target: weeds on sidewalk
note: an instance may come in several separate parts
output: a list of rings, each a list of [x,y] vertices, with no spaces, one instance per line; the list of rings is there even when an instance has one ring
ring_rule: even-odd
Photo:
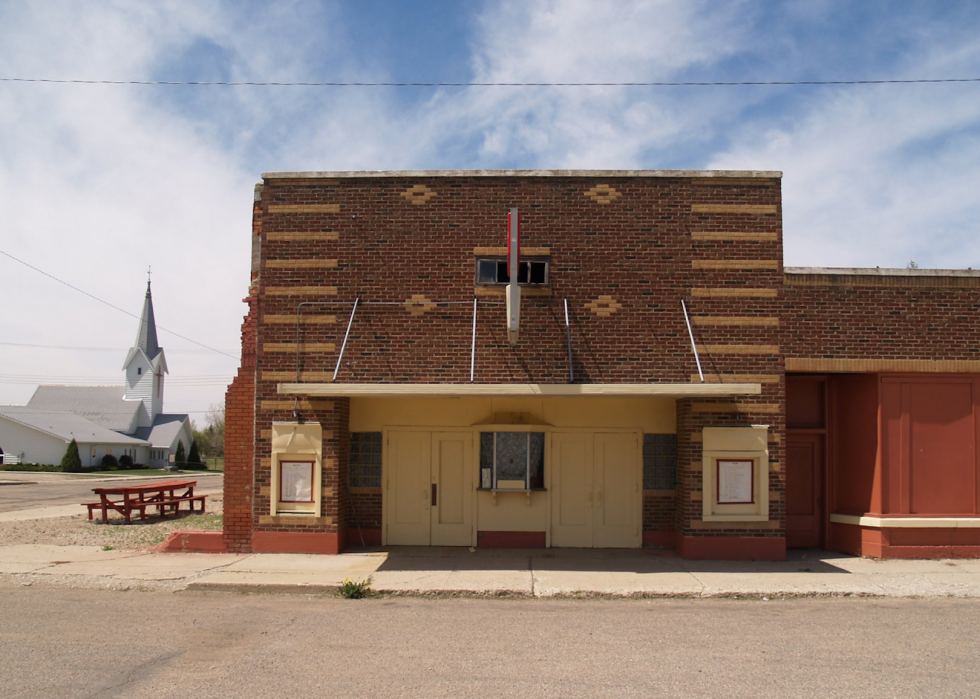
[[[358,581],[351,580],[350,578],[344,578],[339,589],[339,594],[346,599],[361,599],[370,595],[370,585],[368,580]]]

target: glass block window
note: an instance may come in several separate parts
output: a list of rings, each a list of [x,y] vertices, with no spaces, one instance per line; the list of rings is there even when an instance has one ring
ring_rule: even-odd
[[[523,489],[535,489],[544,487],[544,432],[481,432],[480,437],[480,487],[484,489],[496,489],[502,481],[512,484],[520,482]],[[515,487],[504,484],[504,488]]]
[[[643,481],[645,490],[670,490],[676,487],[677,442],[675,434],[645,434],[643,440]]]
[[[350,487],[361,487],[380,488],[382,472],[382,432],[351,432],[350,437],[348,471]]]

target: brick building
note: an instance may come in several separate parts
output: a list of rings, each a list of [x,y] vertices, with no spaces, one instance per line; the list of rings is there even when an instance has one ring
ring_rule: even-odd
[[[242,367],[227,393],[224,548],[231,551],[336,552],[353,545],[673,547],[684,557],[781,559],[789,546],[822,547],[877,556],[973,556],[980,553],[980,463],[977,451],[980,384],[979,274],[969,271],[783,269],[780,173],[684,171],[435,171],[413,172],[270,173],[255,190],[249,311],[243,326]],[[520,258],[508,257],[510,221],[520,219]],[[516,270],[520,295],[506,291]]]

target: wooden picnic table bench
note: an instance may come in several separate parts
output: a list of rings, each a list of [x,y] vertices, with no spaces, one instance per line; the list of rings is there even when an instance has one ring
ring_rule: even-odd
[[[189,511],[194,512],[194,502],[200,503],[200,511],[204,512],[206,504],[206,495],[194,495],[194,487],[197,481],[173,480],[140,485],[94,488],[93,492],[101,497],[98,502],[81,504],[88,508],[89,520],[93,520],[94,511],[100,510],[104,522],[108,520],[108,514],[111,509],[123,515],[127,523],[131,523],[132,513],[138,512],[142,521],[146,521],[146,509],[156,507],[158,516],[166,517],[168,509],[175,515],[179,512],[181,503],[188,502]]]

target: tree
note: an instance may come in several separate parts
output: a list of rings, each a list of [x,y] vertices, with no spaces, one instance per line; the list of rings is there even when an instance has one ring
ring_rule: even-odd
[[[201,460],[196,439],[192,441],[189,453],[187,459],[188,464],[202,464]]]
[[[208,446],[206,453],[208,457],[223,457],[224,438],[225,426],[225,414],[223,405],[212,404],[206,414],[206,418],[207,428],[203,431],[207,434]]]
[[[185,463],[185,452],[184,447],[182,441],[178,441],[178,445],[175,454],[175,462],[177,465]]]
[[[61,462],[61,468],[63,472],[81,472],[82,466],[77,441],[73,438],[68,446]]]

